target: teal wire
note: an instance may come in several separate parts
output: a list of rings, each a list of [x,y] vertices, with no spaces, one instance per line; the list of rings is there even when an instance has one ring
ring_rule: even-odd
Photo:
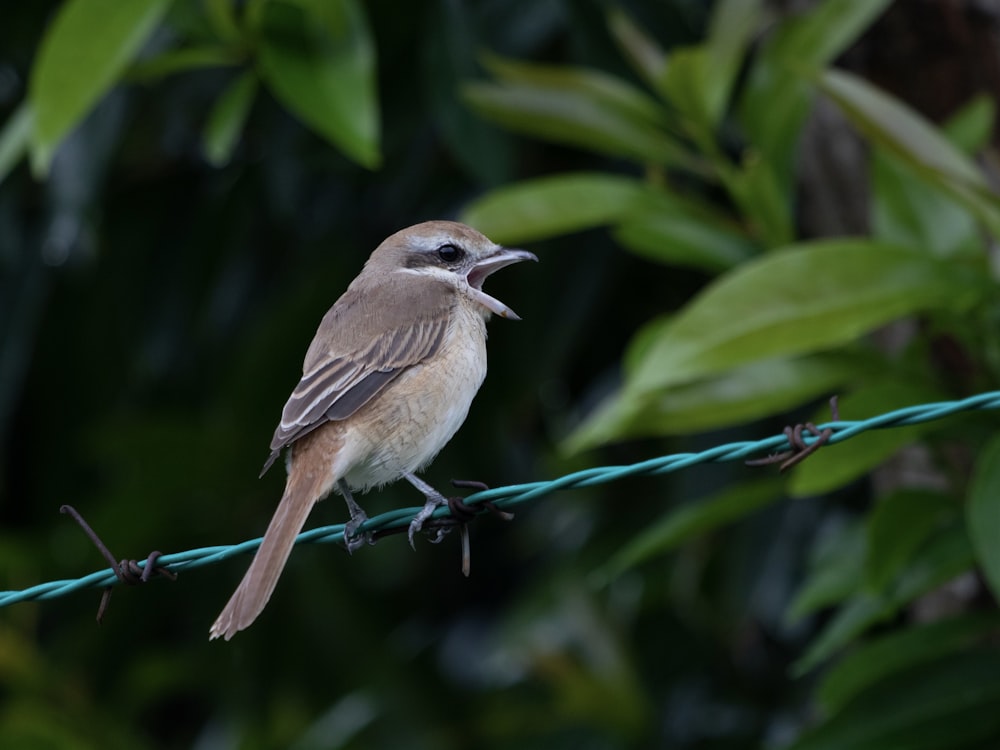
[[[695,453],[672,454],[628,465],[596,467],[575,472],[552,480],[505,486],[477,492],[464,499],[468,505],[491,501],[500,509],[511,508],[560,490],[599,485],[638,475],[660,475],[703,463],[735,461],[766,453],[780,452],[791,448],[784,434],[755,441],[732,442]],[[869,430],[899,427],[938,420],[966,411],[1000,409],[1000,391],[992,391],[959,400],[918,405],[887,412],[865,420],[828,422],[818,425],[819,431],[830,429],[829,445],[843,442]],[[106,568],[79,578],[51,581],[22,590],[0,592],[0,607],[26,601],[57,598],[82,589],[114,585],[119,581],[110,569]],[[235,556],[252,553],[260,546],[261,537],[237,544],[206,547],[159,557],[156,566],[175,572],[215,564]],[[410,507],[393,510],[371,518],[361,527],[368,531],[406,528],[421,507]],[[296,544],[343,542],[344,524],[314,528],[297,536]],[[449,508],[443,507],[434,512],[434,518],[450,516]],[[803,440],[809,445],[818,438],[804,433]],[[144,559],[137,564],[144,567]]]

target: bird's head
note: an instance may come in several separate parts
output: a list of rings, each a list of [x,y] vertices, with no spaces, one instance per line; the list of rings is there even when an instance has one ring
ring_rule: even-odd
[[[461,223],[449,221],[429,221],[409,227],[390,236],[375,250],[368,263],[381,271],[390,270],[432,278],[447,283],[488,311],[505,318],[518,320],[516,313],[503,303],[481,290],[485,279],[500,268],[525,260],[538,261],[535,255],[525,250],[506,248],[493,242],[479,232]]]

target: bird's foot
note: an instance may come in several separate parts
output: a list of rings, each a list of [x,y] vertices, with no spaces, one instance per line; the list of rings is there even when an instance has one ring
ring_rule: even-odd
[[[426,501],[424,505],[411,522],[408,529],[408,537],[411,547],[415,549],[414,536],[422,530],[424,525],[438,508],[449,504],[448,499],[436,492],[432,495],[426,494]],[[435,528],[436,535],[431,541],[436,544],[443,539],[448,529],[444,527]]]
[[[405,474],[405,478],[425,495],[426,503],[411,522],[408,531],[410,545],[414,548],[414,536],[427,526],[433,528],[437,535],[430,541],[434,543],[440,542],[451,528],[456,526],[460,529],[463,557],[462,571],[464,575],[469,576],[470,561],[468,523],[476,516],[484,512],[491,512],[504,520],[512,520],[513,514],[502,511],[490,500],[471,505],[467,504],[462,497],[446,498],[413,474]],[[452,480],[454,487],[467,488],[481,491],[490,489],[486,484],[474,481]],[[438,519],[431,519],[436,510],[445,505],[449,507],[452,516]]]
[[[352,516],[351,520],[344,526],[344,544],[349,554],[368,544],[374,544],[374,540],[371,531],[362,531],[360,527],[368,520],[368,516],[362,511]]]

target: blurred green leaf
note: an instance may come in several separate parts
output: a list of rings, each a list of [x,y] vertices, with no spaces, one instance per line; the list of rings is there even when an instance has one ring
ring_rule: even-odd
[[[189,47],[168,51],[133,64],[127,71],[127,78],[131,81],[149,81],[179,73],[207,68],[236,66],[246,61],[246,54],[239,49],[215,46],[204,46],[202,47]]]
[[[658,90],[684,117],[688,133],[700,143],[714,151],[713,143],[727,106],[748,45],[758,29],[762,13],[760,0],[724,0],[715,4],[711,15],[707,37],[702,45],[672,49],[655,83]]]
[[[241,32],[234,11],[234,6],[231,0],[203,0],[203,7],[214,32],[219,38],[228,41],[234,41],[240,38]]]
[[[378,126],[378,105],[375,75],[375,55],[362,8],[356,0],[336,0],[330,3],[319,0],[271,0],[263,9],[263,35],[260,42],[258,62],[261,77],[277,98],[305,123],[362,166],[373,169],[380,164]]]
[[[981,282],[956,265],[936,261],[911,250],[868,240],[821,240],[789,246],[746,263],[718,278],[676,316],[650,348],[626,386],[639,394],[653,392],[746,363],[778,355],[793,355],[845,344],[881,324],[918,311],[941,308],[960,311],[987,292]]]
[[[987,188],[979,186],[971,186],[963,182],[950,180],[942,180],[940,186],[953,197],[968,208],[985,226],[994,237],[1000,236],[1000,199]]]
[[[98,101],[115,83],[157,25],[170,4],[170,0],[69,0],[60,8],[43,39],[29,81],[28,96],[34,115],[32,162],[36,174],[46,173],[53,154],[61,141],[89,112]]]
[[[616,578],[629,569],[656,557],[664,555],[691,538],[740,519],[767,505],[783,499],[782,482],[778,479],[769,478],[761,480],[739,483],[715,495],[689,503],[664,514],[661,519],[650,525],[625,544],[595,575],[595,579],[603,585]]]
[[[802,77],[803,71],[814,71],[831,62],[848,48],[890,4],[892,0],[874,0],[867,2],[852,0],[825,0],[811,9],[782,22],[773,34],[764,41],[748,72],[748,80],[738,104],[739,119],[754,148],[759,150],[774,172],[782,194],[790,194],[793,176],[792,167],[802,125],[808,113],[814,95],[811,87]]]
[[[809,572],[788,606],[785,616],[787,621],[793,623],[819,610],[840,603],[859,590],[863,577],[863,565],[867,542],[862,524],[855,522],[840,527],[821,538],[810,562]]]
[[[974,215],[940,187],[922,177],[918,172],[897,156],[877,148],[872,157],[872,231],[875,236],[885,241],[926,250],[940,257],[983,255],[984,250],[981,232]]]
[[[941,132],[916,112],[861,78],[841,70],[830,69],[821,74],[818,81],[823,91],[837,102],[856,126],[873,141],[889,149],[911,163],[975,185],[985,186],[984,178],[973,162],[947,140]]]
[[[1000,727],[1000,716],[995,709],[1000,697],[1000,656],[995,649],[979,649],[916,667],[863,693],[829,721],[806,733],[786,750],[931,750],[992,747]]]
[[[792,203],[790,196],[782,194],[782,188],[770,162],[749,148],[744,153],[742,168],[734,173],[728,184],[734,197],[753,226],[755,236],[769,247],[778,247],[793,241],[795,234],[791,212]]]
[[[686,47],[672,50],[658,86],[661,94],[681,115],[685,133],[701,144],[711,146],[715,137],[714,129],[703,87],[703,71],[712,64],[705,47]]]
[[[903,489],[879,499],[873,510],[868,514],[867,525],[868,544],[865,563],[866,583],[874,592],[882,591],[905,567],[916,552],[936,530],[954,518],[957,511],[950,497],[940,492],[918,489]]]
[[[614,223],[621,220],[642,204],[651,189],[633,178],[601,173],[582,172],[534,179],[496,189],[467,207],[462,215],[462,221],[478,229],[499,243],[512,244],[533,241]]]
[[[954,525],[934,536],[913,560],[911,565],[900,574],[889,591],[884,594],[856,593],[842,605],[793,666],[793,674],[802,675],[837,653],[870,627],[891,617],[911,601],[968,570],[973,562],[973,553],[967,536],[960,526]]]
[[[789,358],[775,357],[737,367],[723,374],[671,387],[656,393],[637,395],[626,388],[615,393],[599,406],[565,441],[564,448],[567,452],[579,452],[608,442],[639,437],[688,434],[743,423],[793,408],[813,398],[829,393],[872,368],[872,362],[866,357],[847,352],[815,354]],[[636,335],[627,358],[641,358],[641,352],[631,354],[644,339],[654,339],[667,321],[657,321]]]
[[[886,430],[871,430],[842,443],[826,447],[792,469],[788,490],[793,497],[803,497],[824,494],[862,477],[887,460],[898,451],[935,427],[931,422]],[[840,413],[844,418],[865,419],[902,407],[938,400],[942,397],[941,393],[920,384],[917,377],[914,381],[889,380],[860,387],[840,400]],[[817,424],[828,420],[827,409],[813,419]]]
[[[839,662],[826,673],[817,691],[817,699],[827,713],[838,713],[861,692],[896,672],[913,665],[931,661],[962,651],[1000,626],[1000,616],[992,612],[964,616],[928,623],[918,623],[904,630],[892,633],[863,644]]]
[[[33,122],[33,115],[28,103],[24,102],[9,116],[0,132],[0,184],[27,152],[30,144]]]
[[[969,492],[966,517],[968,531],[985,578],[995,596],[1000,594],[1000,437],[994,437],[979,453]]]
[[[724,114],[734,85],[741,68],[747,48],[758,32],[763,13],[761,0],[722,0],[714,5],[705,46],[706,56],[702,58],[701,81],[704,108],[712,125],[718,127]]]
[[[492,56],[485,61],[501,83],[469,83],[463,89],[464,99],[480,114],[511,130],[548,140],[647,163],[681,167],[704,172],[704,167],[666,129],[667,115],[657,102],[626,82],[601,72],[569,67],[559,68],[511,62]]]
[[[637,254],[650,260],[674,266],[685,266],[710,271],[726,270],[754,256],[758,249],[751,240],[719,217],[710,215],[687,202],[666,197],[654,207],[632,212],[615,227],[612,233],[617,242]]]
[[[837,102],[851,121],[872,141],[888,149],[907,162],[938,178],[944,187],[953,187],[960,196],[972,191],[985,201],[988,195],[994,211],[1000,213],[996,197],[991,195],[984,177],[974,162],[949,142],[941,132],[910,108],[862,79],[843,71],[827,70],[817,79],[823,91]]]
[[[633,67],[648,84],[655,87],[662,73],[667,57],[661,46],[635,24],[629,16],[618,6],[612,6],[608,13],[608,27],[619,48]]]
[[[668,123],[667,114],[663,107],[653,98],[624,80],[601,71],[576,67],[540,65],[513,60],[494,55],[486,55],[483,60],[485,66],[498,80],[507,85],[521,85],[541,90],[570,91],[630,121],[661,127]]]
[[[625,643],[618,635],[615,613],[608,611],[606,597],[600,596],[572,568],[549,572],[527,583],[513,608],[503,613],[503,650],[484,655],[508,663],[516,663],[536,676],[543,690],[535,695],[525,695],[527,705],[518,706],[517,698],[505,708],[495,703],[492,727],[507,725],[514,714],[538,727],[590,726],[596,728],[611,728],[632,736],[642,733],[652,711],[645,684]]]
[[[814,69],[832,62],[851,46],[891,4],[893,0],[872,0],[861,4],[853,0],[824,0],[806,12],[795,14],[783,23],[773,42],[779,57],[787,63]]]
[[[255,72],[247,71],[233,81],[216,102],[211,112],[203,134],[203,150],[208,161],[214,166],[219,167],[228,163],[237,144],[257,91],[257,77]]]
[[[943,128],[949,140],[966,154],[975,154],[987,146],[992,136],[996,119],[996,101],[988,94],[981,94],[972,98],[957,111],[949,117]]]

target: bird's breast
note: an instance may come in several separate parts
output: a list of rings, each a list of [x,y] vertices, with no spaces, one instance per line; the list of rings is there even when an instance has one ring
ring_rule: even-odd
[[[487,367],[485,321],[477,310],[461,305],[452,313],[453,320],[437,353],[419,364],[410,367],[384,391],[351,418],[346,436],[355,459],[344,477],[353,488],[366,489],[400,479],[403,474],[417,471],[427,465],[453,436],[465,420],[472,401],[485,378]]]

